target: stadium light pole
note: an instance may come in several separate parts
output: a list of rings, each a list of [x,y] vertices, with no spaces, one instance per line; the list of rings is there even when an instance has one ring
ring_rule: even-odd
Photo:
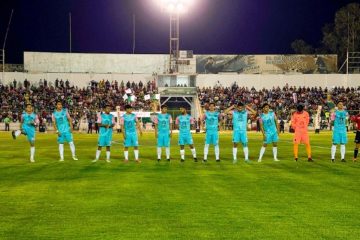
[[[168,72],[171,73],[178,72],[179,45],[180,39],[179,29],[180,15],[187,12],[189,8],[192,4],[194,0],[160,0],[162,10],[168,13],[170,17],[170,23],[169,46],[169,67]]]

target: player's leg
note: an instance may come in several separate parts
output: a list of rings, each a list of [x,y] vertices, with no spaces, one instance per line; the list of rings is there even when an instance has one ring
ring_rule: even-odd
[[[277,154],[278,150],[277,145],[279,139],[278,138],[278,134],[276,133],[275,132],[272,136],[271,141],[273,145],[273,153],[274,161],[280,161],[277,158]]]
[[[332,140],[331,155],[331,161],[334,162],[335,162],[335,157],[337,149],[337,145],[341,142],[338,141],[340,140],[337,132],[333,131],[332,136]]]
[[[305,143],[306,151],[308,159],[308,162],[313,162],[311,148],[309,136],[306,132],[302,137],[302,141]]]
[[[124,149],[124,162],[127,163],[128,161],[128,145],[127,147],[126,143],[123,144],[125,144]]]
[[[106,162],[111,162],[110,157],[110,150],[111,146],[106,146]]]
[[[140,163],[142,162],[139,160],[139,156],[138,141],[137,134],[136,134],[134,135],[132,141],[133,139],[134,150],[135,162]]]
[[[296,162],[298,159],[298,152],[299,146],[301,139],[301,134],[299,132],[295,132],[293,142],[294,146],[293,144],[293,148],[294,158]]]
[[[355,147],[354,152],[353,162],[357,161],[358,152],[359,146],[360,148],[360,143],[356,143]]]
[[[29,142],[30,144],[30,162],[35,162],[34,158],[35,152],[35,140]]]
[[[77,161],[79,159],[76,157],[75,146],[73,141],[73,137],[72,133],[69,132],[65,134],[66,141],[70,144],[69,145],[72,155],[73,160]]]
[[[181,157],[180,161],[183,162],[185,161],[185,150],[184,145],[180,145],[180,157]]]
[[[245,133],[241,134],[241,141],[243,148],[244,155],[245,159],[245,162],[249,162],[249,154],[248,143],[247,132],[243,132]]]
[[[160,162],[162,153],[163,141],[163,136],[160,134],[158,134],[157,139],[157,161]]]
[[[193,144],[189,144],[190,149],[195,163],[196,162],[197,162],[196,150]]]
[[[91,162],[97,162],[99,159],[101,154],[102,146],[99,138],[98,147],[96,152],[96,156],[95,159]]]
[[[164,136],[164,140],[165,152],[167,161],[170,161],[170,137],[167,133],[165,137]]]
[[[232,152],[233,154],[233,162],[234,164],[237,163],[237,150],[238,144],[240,140],[239,138],[240,136],[239,137],[239,132],[233,131],[233,140],[232,138],[233,146]]]
[[[58,141],[57,139],[59,146],[59,150],[60,160],[58,161],[64,161],[64,140],[65,142],[64,137],[62,133],[59,135],[58,136]]]
[[[212,138],[214,146],[215,156],[216,162],[220,162],[220,155],[219,140],[219,132],[217,131],[218,132],[214,133]]]
[[[263,143],[262,147],[261,147],[259,155],[258,162],[261,162],[262,160],[262,158],[265,152],[267,145],[266,139]]]
[[[346,145],[348,141],[347,138],[347,132],[345,131],[346,132],[342,132],[341,135],[341,140],[340,145],[341,143],[340,147],[341,159],[342,162],[346,162],[345,157],[346,149]]]
[[[207,162],[208,152],[209,151],[209,147],[211,140],[210,135],[207,131],[206,133],[205,141],[204,152],[204,157],[203,162]]]

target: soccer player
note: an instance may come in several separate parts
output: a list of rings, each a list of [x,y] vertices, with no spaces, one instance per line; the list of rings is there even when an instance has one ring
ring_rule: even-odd
[[[360,146],[360,114],[356,115],[351,117],[351,121],[352,121],[357,124],[357,129],[355,139],[355,144],[354,155],[353,162],[357,161],[358,151],[358,150]]]
[[[175,122],[179,130],[179,136],[178,143],[180,146],[180,150],[181,162],[185,162],[185,151],[184,146],[188,144],[190,148],[193,156],[194,162],[197,162],[196,151],[194,147],[193,142],[192,136],[190,131],[191,129],[191,124],[192,126],[195,122],[194,118],[191,117],[187,112],[186,108],[182,107],[180,107],[180,109],[181,115],[177,116],[176,120]]]
[[[267,145],[272,143],[273,147],[273,153],[274,161],[279,161],[277,158],[277,147],[279,130],[279,126],[277,117],[274,112],[270,110],[269,105],[268,103],[264,103],[262,107],[262,113],[260,116],[260,125],[261,131],[263,135],[263,141],[264,139],[263,145],[260,151],[258,162],[261,162],[266,149]]]
[[[100,128],[98,142],[98,148],[96,152],[96,156],[95,160],[92,161],[96,163],[99,159],[101,153],[102,147],[106,147],[106,162],[111,162],[110,159],[110,149],[112,140],[113,128],[115,125],[115,120],[114,116],[110,113],[111,109],[109,105],[106,105],[103,113],[100,113],[97,118],[97,122]]]
[[[168,106],[165,105],[161,106],[161,113],[157,114],[154,119],[155,129],[155,137],[157,140],[157,161],[159,162],[161,159],[162,151],[162,147],[165,147],[167,161],[170,161],[170,140],[172,136],[172,119],[171,115],[167,113],[167,107]]]
[[[337,105],[338,109],[334,111],[331,115],[331,122],[334,127],[333,130],[333,135],[332,140],[333,144],[331,150],[331,161],[335,163],[335,157],[337,145],[341,144],[340,145],[341,158],[341,162],[346,162],[345,158],[345,154],[346,150],[345,145],[348,142],[347,137],[346,120],[347,122],[348,112],[344,109],[343,102],[339,101]]]
[[[298,159],[298,148],[300,143],[304,143],[306,146],[306,150],[308,158],[308,162],[313,162],[311,154],[311,147],[308,132],[309,116],[308,112],[304,111],[304,107],[302,104],[298,104],[297,107],[297,111],[292,114],[291,122],[291,126],[295,131],[294,138],[293,143],[294,141],[294,153],[295,161],[299,160]]]
[[[21,125],[20,130],[14,131],[12,131],[12,135],[15,140],[19,135],[23,134],[26,135],[28,140],[30,144],[30,162],[35,162],[34,158],[35,150],[35,129],[39,122],[38,116],[33,112],[33,108],[31,104],[27,104],[24,112],[22,113],[21,118]]]
[[[241,143],[243,147],[244,156],[245,158],[245,162],[249,162],[249,152],[248,145],[247,130],[248,118],[256,116],[256,111],[251,108],[243,103],[242,102],[238,102],[238,103],[232,106],[225,110],[226,115],[227,114],[232,110],[233,119],[232,117],[233,129],[233,163],[236,164],[237,162],[237,148],[239,143]]]
[[[123,128],[124,146],[124,162],[127,163],[128,161],[128,150],[129,146],[134,148],[135,162],[138,163],[142,163],[139,159],[138,141],[138,137],[136,129],[138,129],[138,130],[141,136],[142,132],[140,124],[137,117],[134,113],[132,113],[133,109],[130,105],[126,105],[125,108],[126,113],[122,116],[121,120],[122,130]]]
[[[220,158],[219,157],[220,153],[219,146],[219,120],[221,116],[221,114],[217,111],[215,111],[215,104],[216,103],[213,102],[209,103],[209,110],[205,112],[205,113],[202,117],[202,121],[205,121],[205,126],[203,126],[206,132],[206,137],[204,151],[204,156],[203,163],[207,162],[207,158],[210,144],[214,145],[215,151],[216,162],[220,162]]]
[[[64,161],[64,143],[68,141],[72,155],[73,160],[78,160],[75,153],[75,146],[73,140],[72,129],[73,127],[72,120],[66,108],[65,107],[64,109],[61,101],[57,101],[55,110],[52,115],[52,117],[54,124],[54,128],[58,136],[57,140],[59,145],[60,161]]]

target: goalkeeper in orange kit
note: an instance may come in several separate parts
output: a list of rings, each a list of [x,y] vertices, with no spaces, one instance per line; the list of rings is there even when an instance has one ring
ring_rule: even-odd
[[[297,111],[292,114],[291,123],[291,127],[295,130],[294,141],[294,153],[295,161],[299,160],[298,159],[298,148],[300,143],[302,143],[306,145],[306,150],[309,162],[313,162],[311,154],[311,149],[309,137],[308,132],[309,116],[308,112],[304,111],[304,107],[302,104],[298,104],[297,107]]]

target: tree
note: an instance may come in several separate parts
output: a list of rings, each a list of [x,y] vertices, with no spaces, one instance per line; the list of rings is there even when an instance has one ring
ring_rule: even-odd
[[[291,45],[292,48],[296,54],[312,54],[314,53],[314,49],[311,45],[307,44],[304,40],[300,39],[296,39],[298,40],[293,41]]]

